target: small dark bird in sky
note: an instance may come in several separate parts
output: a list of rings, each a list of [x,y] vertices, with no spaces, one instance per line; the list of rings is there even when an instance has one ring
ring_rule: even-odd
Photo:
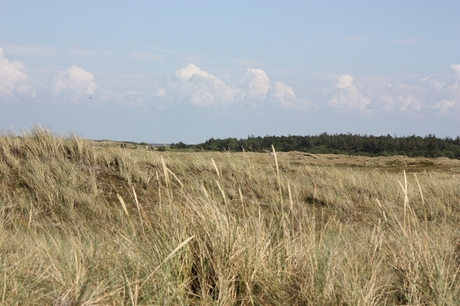
[[[89,97],[89,99],[92,99],[92,97]]]

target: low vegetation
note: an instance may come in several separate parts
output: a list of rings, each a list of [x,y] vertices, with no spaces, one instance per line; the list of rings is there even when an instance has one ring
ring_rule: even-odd
[[[267,154],[248,152],[194,152],[154,151],[148,148],[123,148],[111,142],[94,142],[74,136],[60,137],[39,126],[22,134],[6,133],[0,136],[0,297],[2,305],[349,305],[456,305],[460,292],[460,161],[444,158],[376,157],[359,157],[336,155],[316,155],[297,152]]]

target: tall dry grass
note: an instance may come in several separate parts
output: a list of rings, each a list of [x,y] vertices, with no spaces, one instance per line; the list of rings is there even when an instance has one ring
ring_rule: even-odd
[[[407,173],[402,168],[387,171],[371,166],[357,166],[361,161],[337,165],[320,156],[316,159],[299,155],[276,153],[274,157],[256,153],[191,153],[157,152],[97,144],[72,135],[68,137],[56,136],[40,126],[19,135],[11,132],[0,137],[0,292],[2,305],[215,305],[459,305],[460,231],[460,179],[456,163],[450,171]]]

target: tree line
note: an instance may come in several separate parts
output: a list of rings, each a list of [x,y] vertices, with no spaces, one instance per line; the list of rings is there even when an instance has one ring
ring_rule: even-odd
[[[172,148],[183,149],[185,148],[214,151],[246,151],[261,152],[264,150],[271,150],[272,144],[277,151],[287,152],[290,151],[298,151],[316,154],[343,154],[354,155],[377,156],[405,155],[411,157],[444,157],[460,159],[460,136],[453,138],[447,137],[443,138],[439,138],[434,134],[429,134],[423,137],[414,135],[400,137],[388,135],[384,136],[380,136],[353,134],[349,133],[345,134],[329,134],[324,132],[319,135],[313,136],[298,136],[294,135],[284,136],[267,136],[263,137],[250,135],[245,139],[228,138],[224,139],[219,139],[211,138],[200,144],[191,145],[187,145],[181,142],[169,145]]]

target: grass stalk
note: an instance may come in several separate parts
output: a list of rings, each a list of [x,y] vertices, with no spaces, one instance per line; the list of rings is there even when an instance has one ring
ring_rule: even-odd
[[[274,147],[272,144],[272,150],[275,161],[276,170],[277,180],[279,191],[280,203],[284,202],[283,201],[282,189],[281,184],[281,180],[279,168],[278,162],[278,158]]]

